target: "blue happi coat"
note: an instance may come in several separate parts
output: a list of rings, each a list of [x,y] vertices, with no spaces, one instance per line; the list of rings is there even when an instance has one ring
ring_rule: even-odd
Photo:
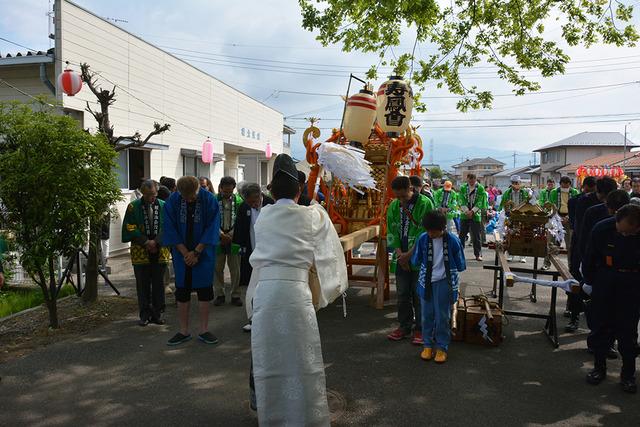
[[[218,202],[209,191],[199,190],[197,198],[194,218],[192,246],[187,249],[192,250],[201,243],[206,245],[192,271],[192,288],[204,288],[212,286],[213,276],[215,265],[215,250],[220,238],[220,212]],[[187,203],[178,192],[174,192],[165,203],[163,211],[164,219],[163,245],[171,246],[175,276],[176,287],[185,288],[185,276],[186,266],[182,254],[177,250],[176,245],[181,244],[187,245]]]
[[[449,273],[446,277],[450,280],[450,284],[452,291],[451,300],[455,302],[458,298],[459,286],[458,272],[466,270],[466,263],[463,249],[458,237],[445,231],[443,237],[443,249],[445,248],[444,239],[448,239],[444,255],[445,269],[448,265]],[[422,299],[426,299],[429,294],[430,296],[431,277],[433,265],[433,260],[429,253],[429,244],[430,238],[426,232],[421,234],[416,242],[411,261],[412,265],[420,268],[417,289],[418,293]]]

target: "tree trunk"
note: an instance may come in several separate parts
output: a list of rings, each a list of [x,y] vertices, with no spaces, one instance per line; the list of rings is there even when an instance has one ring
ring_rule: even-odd
[[[49,326],[53,329],[57,329],[59,328],[59,324],[57,308],[57,297],[56,299],[52,299],[50,298],[46,303],[49,314]]]
[[[97,301],[98,293],[98,263],[99,265],[98,249],[100,238],[100,225],[98,221],[92,221],[90,226],[89,245],[89,249],[86,269],[85,272],[85,287],[82,296],[83,301],[86,303],[93,303]]]

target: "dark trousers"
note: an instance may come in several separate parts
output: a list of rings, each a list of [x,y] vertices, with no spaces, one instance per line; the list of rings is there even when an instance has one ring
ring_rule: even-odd
[[[610,346],[612,336],[618,341],[618,350],[623,362],[621,374],[622,379],[628,379],[634,376],[636,371],[635,362],[637,355],[637,337],[639,301],[640,295],[636,289],[637,285],[613,274],[609,283],[598,284],[606,289],[594,289],[591,305],[593,325],[591,340],[593,346],[595,361],[595,368],[606,369],[606,354]]]
[[[250,252],[241,255],[240,268],[240,273],[239,286],[248,286],[249,284],[252,272],[252,267],[249,260],[251,254]]]
[[[483,226],[481,222],[477,222],[472,219],[461,219],[461,225],[459,237],[464,246],[466,242],[468,234],[471,233],[472,243],[473,243],[474,255],[477,257],[481,255],[482,243],[482,239],[481,235],[483,231]]]
[[[138,301],[140,320],[159,319],[165,304],[164,276],[167,265],[163,263],[152,263],[145,265],[134,265],[134,272],[136,280],[136,286]]]
[[[421,314],[420,299],[419,295],[417,294],[418,272],[408,271],[398,265],[396,272],[397,305],[398,315],[398,319],[400,326],[405,332],[409,332],[413,330],[421,331],[421,324],[422,318]]]

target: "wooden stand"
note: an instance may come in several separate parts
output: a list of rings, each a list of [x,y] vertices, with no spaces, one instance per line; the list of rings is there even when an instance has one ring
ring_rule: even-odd
[[[506,283],[507,287],[514,287],[513,278],[507,273],[527,273],[532,274],[534,278],[538,275],[549,275],[556,282],[560,276],[564,281],[572,278],[564,264],[553,255],[550,256],[551,261],[558,271],[546,271],[542,270],[516,267],[512,268],[509,266],[503,251],[496,247],[496,261],[495,265],[484,265],[483,268],[494,271],[494,289],[498,286],[498,305],[506,315],[533,318],[537,318],[546,320],[544,331],[555,349],[559,347],[557,320],[556,316],[557,288],[553,286],[552,291],[551,300],[548,314],[542,314],[516,311],[504,310],[504,288]]]
[[[388,259],[386,248],[386,240],[379,237],[380,227],[376,226],[370,226],[344,236],[340,238],[345,255],[350,286],[371,288],[371,303],[378,309],[382,309],[384,304],[384,300],[388,298],[389,286]],[[376,258],[354,258],[351,251],[364,243],[371,241],[376,241]],[[353,266],[369,266],[374,267],[373,275],[357,275],[353,273]]]

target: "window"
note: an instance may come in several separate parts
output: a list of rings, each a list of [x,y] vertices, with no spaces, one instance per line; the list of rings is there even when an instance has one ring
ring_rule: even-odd
[[[266,162],[260,162],[260,174],[261,182],[260,180],[261,185],[265,186],[269,183],[268,174],[268,163]]]
[[[150,152],[148,150],[128,149],[119,152],[116,171],[120,188],[124,190],[134,190],[138,188],[143,178],[148,177],[149,173],[148,168],[150,156]]]
[[[195,152],[193,155],[183,154],[183,176],[192,176],[199,177],[201,176],[210,177],[210,165],[202,162],[201,156],[197,156]]]

